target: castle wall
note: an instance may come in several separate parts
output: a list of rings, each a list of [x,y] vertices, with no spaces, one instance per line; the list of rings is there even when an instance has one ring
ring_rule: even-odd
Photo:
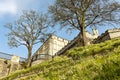
[[[37,51],[41,52],[39,54],[43,53],[46,54],[51,55],[49,56],[60,55],[65,54],[66,51],[71,48],[75,46],[78,42],[79,41],[81,40],[80,35],[79,33],[78,36],[73,39],[70,43],[66,40],[55,36],[53,35],[44,43],[46,44],[42,44],[44,45]],[[115,38],[120,37],[120,29],[114,29],[105,31],[105,33],[104,33],[99,36],[98,37],[98,33],[97,29],[94,29],[93,32],[93,34],[90,33],[86,31],[86,35],[88,42],[89,45],[91,42],[96,43],[102,42],[108,40]],[[46,50],[42,50],[42,47],[46,48],[44,49]],[[81,41],[80,44],[82,44]]]
[[[33,66],[42,62],[46,60],[37,60],[32,62],[32,66]]]
[[[53,56],[66,45],[68,44],[68,41],[59,37],[55,36],[52,36],[50,40],[50,44],[49,55]]]
[[[13,55],[6,54],[2,53],[0,53],[2,56],[0,56],[0,77],[2,77],[6,76],[11,73],[21,68],[22,68],[22,67],[19,62],[20,62],[19,59],[20,61],[20,57]],[[8,56],[12,58],[10,59],[6,59],[1,57],[4,56],[5,58],[6,55],[10,55]]]
[[[20,64],[19,63],[20,57],[18,56],[13,55],[11,59],[11,62],[10,73],[15,71],[19,69],[20,68]]]
[[[98,35],[96,34],[91,34],[88,32],[86,32],[86,37],[90,39],[94,39],[98,37]]]
[[[61,49],[66,45],[70,42],[69,41],[62,38],[58,37],[54,35],[51,35],[45,42],[44,44],[43,42],[43,44],[34,54],[32,58],[33,58],[33,60],[32,65],[39,62],[39,63],[45,60],[47,60],[51,58],[53,57],[51,56],[53,56]],[[38,60],[40,61],[35,61]]]
[[[111,39],[120,37],[120,30],[115,30],[117,31],[111,32],[110,31],[109,35]]]
[[[6,62],[5,64],[5,59],[0,59],[0,77],[2,77],[8,75],[8,70],[7,66],[8,66]]]
[[[111,39],[120,37],[120,29],[116,28],[118,29],[111,29],[104,32],[106,33],[101,34],[98,38],[94,40],[94,43],[98,43],[103,42],[107,40],[110,40]]]
[[[83,45],[82,40],[81,42],[80,32],[74,39],[65,46],[55,54],[58,55],[63,55],[67,52],[66,51],[78,45],[81,46]],[[91,29],[93,30],[93,34],[92,34],[87,31],[85,32],[87,39],[88,43],[86,44],[90,45],[93,40],[94,39],[98,37],[98,30],[96,29]]]
[[[107,31],[104,33],[99,36],[98,35],[98,39],[97,37],[93,42],[94,43],[98,43],[102,42],[106,40],[109,40],[110,38],[108,31]]]

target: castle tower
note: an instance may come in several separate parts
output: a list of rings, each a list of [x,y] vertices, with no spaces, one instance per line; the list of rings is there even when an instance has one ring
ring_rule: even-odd
[[[99,35],[98,30],[99,29],[93,28],[92,31],[93,31],[93,35],[98,36]]]

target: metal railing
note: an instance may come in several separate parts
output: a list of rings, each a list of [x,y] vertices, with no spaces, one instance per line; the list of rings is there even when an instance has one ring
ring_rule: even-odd
[[[0,58],[8,60],[12,60],[11,59],[13,55],[12,54],[8,54],[6,53],[0,52]],[[20,63],[22,61],[26,61],[26,59],[21,57],[20,58]]]

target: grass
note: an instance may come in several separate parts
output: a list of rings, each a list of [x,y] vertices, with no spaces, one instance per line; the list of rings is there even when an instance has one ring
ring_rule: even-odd
[[[46,61],[40,64],[34,66],[30,68],[25,69],[16,71],[17,72],[12,73],[8,76],[1,79],[0,80],[15,80],[13,79],[22,80],[120,80],[120,39],[114,39],[112,40],[108,40],[108,41],[97,44],[93,44],[89,46],[83,47],[77,47],[68,51],[66,56],[58,56],[51,60]]]

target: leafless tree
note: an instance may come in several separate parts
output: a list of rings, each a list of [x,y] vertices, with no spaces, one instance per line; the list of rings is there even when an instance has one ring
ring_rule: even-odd
[[[87,39],[85,33],[85,29],[88,27],[92,27],[103,26],[103,27],[108,24],[111,25],[119,24],[120,22],[120,4],[115,0],[55,0],[55,3],[53,5],[49,6],[49,12],[50,12],[53,19],[54,24],[55,23],[58,23],[58,21],[61,25],[61,27],[65,27],[69,25],[71,29],[72,28],[77,29],[82,33],[80,35],[82,40],[83,46],[86,46],[87,44]]]
[[[24,10],[23,15],[21,15],[19,19],[13,23],[7,23],[6,26],[10,31],[8,34],[8,39],[9,43],[8,41],[9,46],[13,47],[17,47],[22,45],[26,46],[28,51],[27,66],[30,67],[31,63],[32,49],[35,44],[42,42],[44,42],[44,41],[49,34],[50,34],[49,30],[48,30],[50,26],[50,22],[48,21],[49,17],[48,19],[47,15],[43,14],[40,14],[34,11],[25,11]]]

